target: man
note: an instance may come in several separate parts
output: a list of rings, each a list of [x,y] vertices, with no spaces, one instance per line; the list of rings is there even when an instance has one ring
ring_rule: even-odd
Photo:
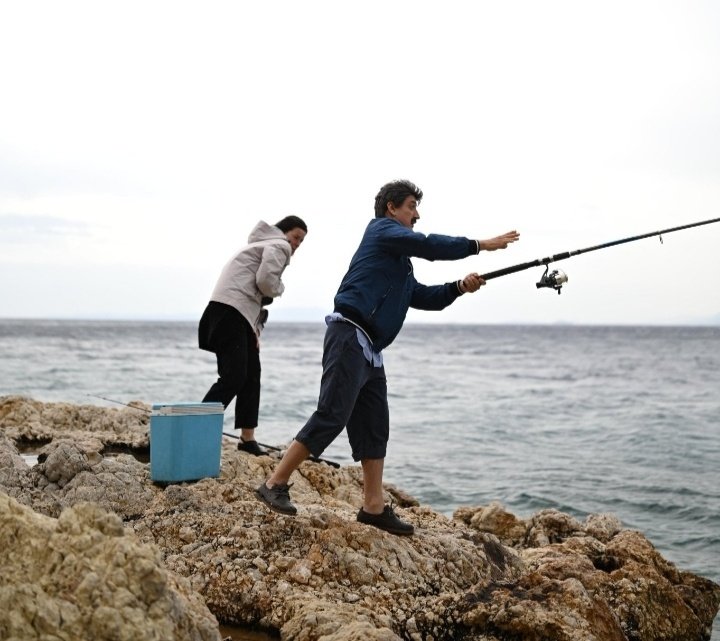
[[[255,492],[272,510],[294,516],[297,508],[290,502],[288,481],[293,471],[311,454],[318,457],[346,426],[353,459],[362,463],[364,498],[356,520],[398,535],[413,535],[414,526],[399,519],[390,506],[384,504],[382,480],[389,430],[387,391],[382,350],[390,345],[402,327],[409,307],[426,310],[442,310],[464,293],[477,291],[484,282],[476,272],[459,281],[428,287],[415,281],[410,256],[432,260],[458,260],[485,250],[503,249],[520,238],[516,230],[488,240],[479,240],[413,232],[413,227],[420,217],[417,208],[423,192],[411,182],[403,180],[389,183],[381,188],[375,199],[375,218],[369,224],[334,299],[335,311],[326,318],[327,326],[324,344],[322,379],[317,409],[297,435],[271,476]]]

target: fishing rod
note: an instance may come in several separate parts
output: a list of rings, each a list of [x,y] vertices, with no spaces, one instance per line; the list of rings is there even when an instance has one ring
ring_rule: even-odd
[[[89,393],[85,395],[107,401],[113,403],[125,406],[135,410],[142,411],[148,414],[152,414],[152,411],[145,408],[118,401],[101,396]]]
[[[480,276],[484,281],[519,272],[537,266],[545,266],[545,271],[536,285],[537,288],[552,288],[560,294],[563,284],[568,282],[568,277],[562,270],[555,270],[549,273],[549,264],[578,255],[659,235],[661,244],[663,242],[662,235],[682,230],[709,224],[720,222],[720,218],[715,218],[698,222],[665,229],[613,241],[594,246],[561,253],[508,267],[484,274]]]
[[[93,394],[86,394],[88,396],[100,399],[144,412],[148,414],[152,414],[151,410],[108,398]],[[308,458],[311,462],[324,463],[336,468],[342,467],[339,463],[311,455]],[[278,447],[258,442],[258,445],[272,451],[281,452],[284,450]],[[240,436],[223,431],[222,435],[235,439],[241,439]]]
[[[324,463],[336,468],[340,468],[341,466],[339,463],[318,457],[311,454],[308,458],[311,462]],[[274,446],[273,446],[258,442],[258,445],[265,448],[273,451],[282,452],[284,449]],[[237,435],[224,432],[223,431],[223,435],[227,436],[234,439],[241,439],[241,437]]]

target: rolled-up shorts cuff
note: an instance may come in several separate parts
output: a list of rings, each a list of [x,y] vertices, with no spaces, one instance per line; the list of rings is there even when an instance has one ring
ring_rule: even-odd
[[[317,442],[301,433],[297,433],[294,440],[300,443],[309,450],[310,454],[315,457],[320,457],[326,448],[328,446]]]
[[[358,462],[363,460],[376,459],[382,459],[386,458],[386,452],[387,448],[377,448],[372,450],[365,450],[362,452],[352,452],[352,457],[354,461]]]
[[[366,449],[360,452],[352,451],[351,456],[355,462],[370,459],[386,459],[387,447],[379,447],[371,449]],[[299,433],[295,439],[310,451],[311,456],[320,457],[327,447],[322,444],[315,442],[311,439]]]

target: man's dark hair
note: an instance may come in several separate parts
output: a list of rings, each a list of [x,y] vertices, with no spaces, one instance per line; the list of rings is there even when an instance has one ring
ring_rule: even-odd
[[[380,190],[376,196],[375,201],[375,217],[380,218],[385,217],[388,203],[392,202],[396,207],[400,207],[408,196],[414,196],[419,204],[424,194],[415,184],[407,180],[399,180],[385,184]]]
[[[277,222],[274,226],[280,229],[284,234],[296,228],[300,228],[307,233],[307,227],[305,222],[300,218],[294,215],[290,215]]]

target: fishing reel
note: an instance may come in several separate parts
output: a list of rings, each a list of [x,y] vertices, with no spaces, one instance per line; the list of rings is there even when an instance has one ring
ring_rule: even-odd
[[[567,275],[562,271],[557,269],[550,273],[548,273],[549,267],[546,265],[545,271],[542,276],[539,282],[535,283],[537,288],[551,288],[557,291],[558,295],[561,293],[562,285],[568,281]]]

